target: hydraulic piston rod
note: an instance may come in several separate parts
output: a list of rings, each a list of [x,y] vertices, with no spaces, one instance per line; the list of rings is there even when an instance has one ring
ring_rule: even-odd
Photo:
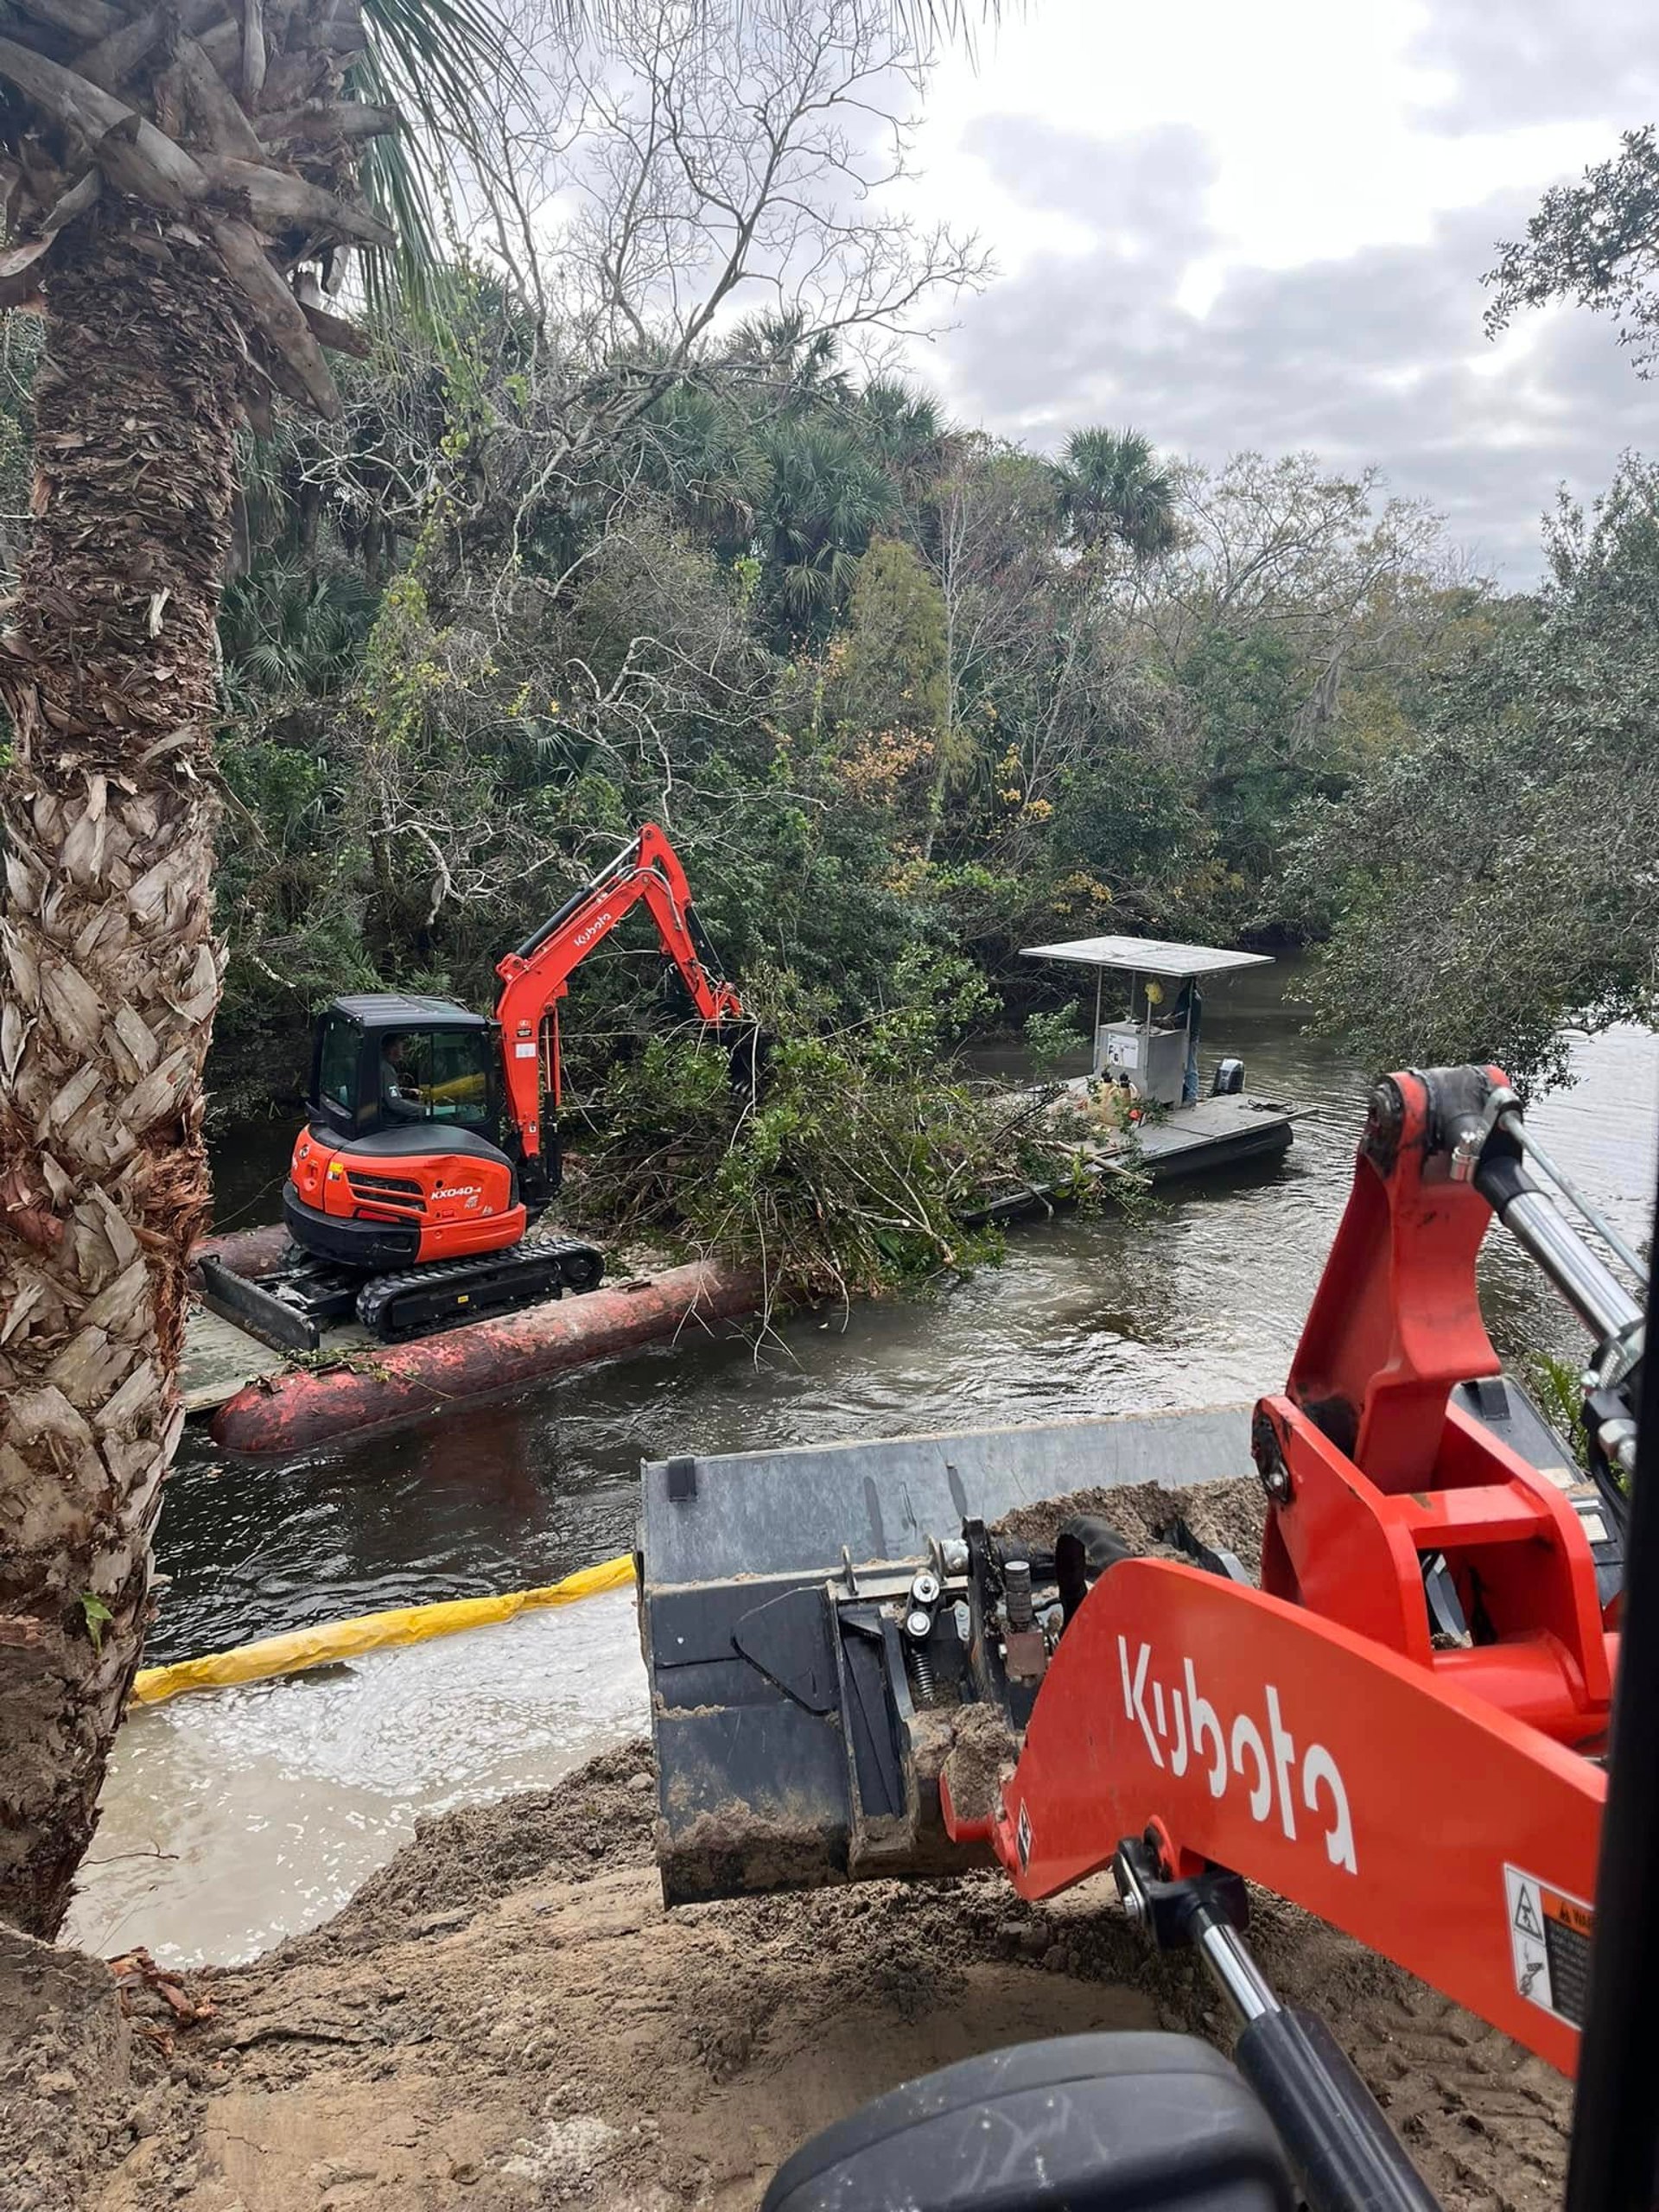
[[[1282,2004],[1256,1963],[1232,1916],[1245,1911],[1243,1885],[1219,1870],[1186,1880],[1162,1880],[1148,1841],[1126,1838],[1114,1857],[1114,1875],[1127,1912],[1154,1944],[1164,1948],[1186,1943],[1195,1948],[1241,2026],[1233,2058],[1269,2114],[1299,2174],[1313,2212],[1440,2212],[1439,2203],[1421,2177],[1373,2095],[1321,2020],[1305,2011]]]
[[[1505,1226],[1548,1276],[1599,1343],[1620,1338],[1642,1320],[1641,1307],[1564,1217],[1546,1192],[1535,1188],[1522,1188],[1495,1207]],[[1476,1185],[1490,1197],[1479,1175]]]

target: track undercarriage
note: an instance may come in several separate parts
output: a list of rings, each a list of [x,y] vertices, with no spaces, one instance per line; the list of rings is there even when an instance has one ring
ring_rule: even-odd
[[[584,1294],[597,1288],[603,1276],[604,1257],[594,1247],[573,1238],[533,1238],[499,1252],[371,1276],[294,1251],[279,1268],[255,1281],[235,1274],[211,1257],[200,1263],[203,1302],[212,1310],[275,1349],[302,1354],[318,1350],[325,1330],[355,1321],[383,1342],[398,1342],[514,1312],[564,1295]]]

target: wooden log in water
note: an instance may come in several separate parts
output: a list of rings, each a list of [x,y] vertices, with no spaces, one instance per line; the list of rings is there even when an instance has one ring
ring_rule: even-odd
[[[286,1226],[280,1222],[213,1236],[200,1240],[192,1250],[192,1262],[205,1256],[214,1256],[233,1272],[254,1281],[277,1268],[289,1250],[290,1240]]]

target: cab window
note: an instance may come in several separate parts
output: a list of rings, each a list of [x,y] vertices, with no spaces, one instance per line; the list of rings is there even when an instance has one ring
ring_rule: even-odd
[[[491,1123],[489,1033],[486,1030],[415,1030],[387,1033],[380,1044],[380,1104],[384,1118],[390,1122],[434,1122],[486,1130]]]
[[[358,1075],[362,1033],[356,1024],[337,1015],[328,1017],[324,1023],[320,1052],[318,1081],[321,1103],[335,1109],[346,1122],[360,1121],[362,1103],[357,1096]]]

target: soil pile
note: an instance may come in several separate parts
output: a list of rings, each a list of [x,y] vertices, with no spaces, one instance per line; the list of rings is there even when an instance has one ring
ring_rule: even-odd
[[[1184,1558],[1189,1556],[1170,1540],[1170,1533],[1181,1520],[1201,1544],[1235,1554],[1251,1580],[1256,1580],[1266,1516],[1266,1496],[1255,1481],[1231,1479],[1170,1489],[1155,1483],[1107,1489],[1091,1488],[1015,1510],[995,1526],[996,1535],[1050,1550],[1066,1520],[1084,1516],[1106,1522],[1135,1554]]]
[[[1033,1910],[992,1875],[912,1886],[880,1885],[664,1912],[652,1859],[650,1753],[640,1745],[598,1760],[561,1789],[435,1820],[334,1921],[245,1968],[188,1977],[213,2018],[173,2034],[171,2053],[122,2025],[104,1967],[34,1945],[10,1950],[0,2133],[10,2212],[74,2204],[95,2212],[434,2212],[449,2207],[514,2212],[556,2202],[623,2212],[750,2212],[781,2158],[817,2127],[900,2080],[980,2050],[1047,2034],[1159,2024],[1226,2037],[1214,1997],[1193,1964],[1148,1957],[1115,1907],[1103,1877]],[[1462,2212],[1542,2212],[1559,2202],[1568,2106],[1567,2084],[1503,2038],[1306,1916],[1264,1900],[1254,1942],[1284,1994],[1321,2010],[1385,2104],[1445,2203]]]

